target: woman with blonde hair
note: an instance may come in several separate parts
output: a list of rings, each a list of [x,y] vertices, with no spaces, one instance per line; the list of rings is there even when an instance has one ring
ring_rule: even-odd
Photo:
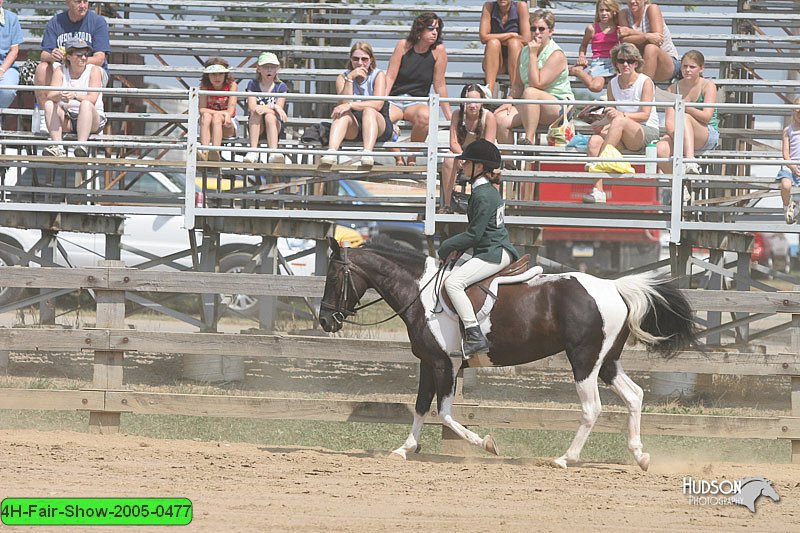
[[[365,152],[373,152],[376,142],[390,141],[393,131],[392,123],[389,117],[388,105],[385,101],[371,100],[355,100],[347,99],[341,101],[333,110],[331,116],[333,120],[330,132],[328,150],[338,150],[344,140],[362,140]],[[336,79],[336,89],[338,95],[371,96],[386,96],[386,74],[377,67],[372,47],[368,42],[360,41],[352,45],[346,69]],[[319,169],[328,169],[337,162],[337,155],[325,155],[320,160]],[[360,161],[361,167],[367,169],[373,167],[374,159],[369,155],[363,155]]]
[[[605,114],[610,121],[593,135],[588,142],[587,154],[590,158],[599,156],[608,145],[637,152],[643,152],[647,144],[657,141],[659,133],[659,121],[655,106],[646,104],[655,101],[655,85],[649,77],[641,72],[642,64],[642,57],[637,47],[629,43],[620,43],[612,49],[611,55],[612,61],[618,73],[608,84],[607,95],[608,101],[619,101],[627,103],[613,107],[606,107]],[[602,180],[596,180],[591,193],[583,198],[584,203],[606,203],[606,196],[602,186]]]
[[[672,40],[670,31],[659,7],[648,0],[628,0],[627,7],[621,10],[618,16],[619,33],[621,42],[632,43],[638,48],[643,58],[641,69],[643,73],[656,82],[667,81],[678,77],[680,73],[680,67],[679,54]]]

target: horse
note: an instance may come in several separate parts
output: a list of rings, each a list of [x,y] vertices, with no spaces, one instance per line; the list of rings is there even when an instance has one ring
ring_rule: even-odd
[[[677,288],[651,274],[630,275],[616,280],[601,279],[585,273],[540,274],[523,283],[501,285],[497,288],[496,301],[480,326],[491,344],[483,366],[506,366],[528,363],[565,351],[571,366],[582,408],[579,428],[566,453],[553,461],[556,466],[566,468],[579,462],[582,449],[601,411],[598,376],[622,399],[628,410],[628,447],[638,465],[646,471],[651,457],[644,452],[640,436],[640,424],[643,390],[625,374],[618,360],[628,337],[667,357],[694,341],[695,332],[689,303]],[[457,314],[443,312],[438,289],[440,278],[439,261],[409,249],[377,243],[347,250],[331,239],[325,287],[318,320],[324,332],[337,332],[357,310],[356,306],[368,288],[374,289],[405,323],[413,354],[420,359],[419,383],[411,432],[405,442],[392,453],[406,460],[408,452],[416,453],[424,419],[429,411],[435,394],[442,423],[468,442],[498,455],[497,445],[490,434],[482,438],[453,419],[452,406],[459,368],[468,368],[477,356],[462,361],[447,354],[460,349],[461,335]]]

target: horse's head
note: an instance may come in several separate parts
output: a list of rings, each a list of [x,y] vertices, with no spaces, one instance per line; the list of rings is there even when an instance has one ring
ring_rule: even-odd
[[[319,321],[323,330],[327,332],[335,332],[341,329],[346,318],[354,314],[354,308],[366,290],[366,286],[363,280],[356,281],[353,272],[356,268],[347,256],[347,249],[341,249],[337,241],[329,236],[329,244],[331,251],[327,271],[326,284],[319,314]]]

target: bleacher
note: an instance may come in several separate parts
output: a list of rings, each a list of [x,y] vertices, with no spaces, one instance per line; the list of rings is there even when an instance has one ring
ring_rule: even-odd
[[[477,46],[479,6],[269,2],[241,0],[226,6],[223,14],[217,1],[187,0],[178,4],[125,0],[91,4],[107,17],[111,33],[110,88],[140,87],[144,80],[161,87],[196,87],[204,60],[213,55],[228,58],[238,79],[251,78],[257,52],[269,48],[282,58],[281,76],[296,93],[332,92],[332,81],[340,71],[353,40],[378,40],[375,50],[380,64],[384,69],[395,41],[405,36],[415,13],[433,8],[445,21],[445,40],[449,59],[447,79],[452,94],[464,83],[481,81],[482,46]],[[752,1],[745,12],[738,12],[736,0],[715,0],[704,3],[703,12],[671,10],[684,4],[676,0],[660,2],[679,51],[700,47],[707,55],[707,71],[720,87],[720,102],[752,102],[777,103],[800,92],[800,81],[793,79],[770,80],[785,71],[800,47],[800,37],[787,29],[800,25],[800,15],[791,10],[790,2]],[[102,138],[103,142],[153,145],[185,138],[188,127],[183,100],[166,102],[157,95],[105,94],[110,125]],[[752,149],[759,150],[757,157],[779,159],[774,143],[781,129],[759,127],[755,112],[720,108],[722,146],[707,159],[750,157]],[[556,9],[556,40],[565,50],[571,63],[575,60],[584,25],[593,20],[593,2],[582,2],[579,9]],[[289,150],[302,149],[297,139],[302,128],[327,114],[330,103],[301,101],[292,104],[289,134],[281,146]],[[22,12],[20,18],[26,37],[21,56],[39,49],[40,34],[50,16],[40,14],[49,9],[53,14],[63,9],[63,1],[37,4],[38,13]],[[16,128],[2,133],[2,140],[43,141],[44,137],[30,134],[26,121],[31,109],[19,106],[4,111],[5,119],[17,117]],[[717,180],[720,187],[741,187],[739,180],[724,180],[730,169],[739,174],[738,164],[709,164],[705,182]],[[240,163],[243,149],[229,153],[230,165],[201,165],[232,176],[247,171]],[[560,178],[552,173],[519,171],[508,175],[509,181],[530,182]],[[542,147],[512,147],[516,154],[534,157],[553,154]],[[168,151],[149,148],[118,153],[149,154],[161,159]],[[758,110],[758,118],[787,114],[782,109]],[[240,112],[240,135],[246,135],[246,117]],[[281,172],[266,164],[250,171]],[[421,146],[401,143],[389,146],[417,150]],[[313,174],[313,165],[298,171],[296,176]],[[229,143],[229,148],[242,148],[244,138]],[[603,210],[604,206],[580,206],[590,210]],[[399,170],[384,179],[398,179]],[[568,160],[575,155],[556,151]],[[530,202],[527,207],[534,210],[539,204]],[[587,182],[589,176],[574,176]]]

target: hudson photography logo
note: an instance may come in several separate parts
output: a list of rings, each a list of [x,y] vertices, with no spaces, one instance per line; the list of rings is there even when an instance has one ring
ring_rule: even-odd
[[[684,477],[682,484],[683,494],[688,497],[688,502],[692,505],[741,505],[746,507],[755,514],[757,500],[762,496],[766,496],[776,502],[780,500],[780,496],[773,487],[771,481],[759,476],[753,476],[735,480],[721,479],[697,479],[690,477]]]

